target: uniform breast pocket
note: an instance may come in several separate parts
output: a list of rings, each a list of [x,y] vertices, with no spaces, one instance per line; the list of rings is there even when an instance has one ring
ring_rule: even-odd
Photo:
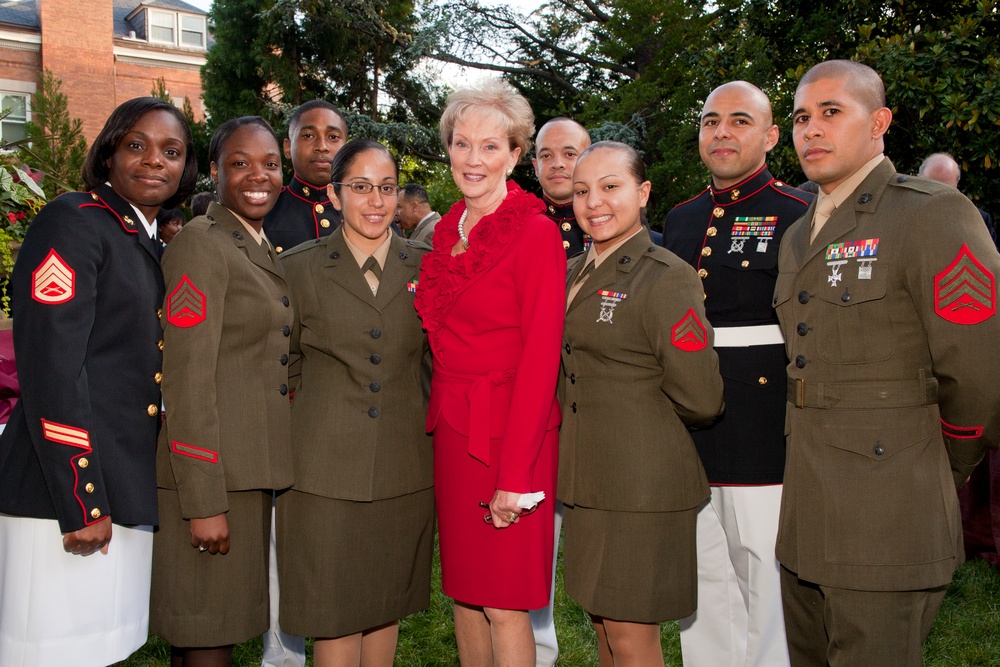
[[[894,353],[892,326],[886,301],[887,283],[884,275],[873,280],[843,280],[827,279],[827,285],[819,289],[817,295],[824,309],[814,315],[818,352],[825,361],[838,364],[867,363],[888,360]]]

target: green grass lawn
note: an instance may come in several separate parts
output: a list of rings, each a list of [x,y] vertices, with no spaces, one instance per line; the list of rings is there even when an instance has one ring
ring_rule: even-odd
[[[1000,572],[980,559],[963,565],[957,572],[924,650],[924,665],[936,667],[994,667],[1000,664]],[[458,660],[452,625],[452,602],[441,593],[439,565],[436,556],[431,605],[428,610],[402,620],[395,665],[410,667],[424,667],[430,665],[458,665]],[[556,625],[560,648],[559,664],[568,667],[597,667],[596,641],[587,614],[563,593],[561,557],[556,594]],[[169,648],[155,636],[129,660],[119,664],[125,667],[169,667]],[[662,624],[661,637],[666,665],[676,667],[682,665],[677,623],[671,622]],[[259,638],[237,647],[233,663],[238,667],[258,667],[263,648]]]

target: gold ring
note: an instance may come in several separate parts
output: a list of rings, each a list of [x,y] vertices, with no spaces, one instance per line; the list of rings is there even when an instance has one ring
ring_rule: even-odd
[[[509,523],[513,523],[517,517],[517,514],[513,512],[511,512],[510,517],[508,521]]]

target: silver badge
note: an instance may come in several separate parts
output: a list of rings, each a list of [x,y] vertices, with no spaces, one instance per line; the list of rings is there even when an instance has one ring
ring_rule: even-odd
[[[613,324],[612,318],[614,310],[617,305],[622,299],[609,296],[603,296],[600,306],[601,309],[599,317],[595,322]]]
[[[769,238],[758,238],[757,253],[766,253],[768,245]]]
[[[847,260],[835,261],[827,262],[827,265],[831,267],[831,273],[827,278],[831,286],[836,287],[843,277],[839,270],[840,266],[847,263]]]
[[[735,252],[742,254],[744,249],[745,238],[731,238],[731,246],[727,254],[731,254]]]
[[[859,263],[858,280],[871,280],[872,276],[872,265],[878,259],[874,258],[867,258],[863,259],[858,259]]]

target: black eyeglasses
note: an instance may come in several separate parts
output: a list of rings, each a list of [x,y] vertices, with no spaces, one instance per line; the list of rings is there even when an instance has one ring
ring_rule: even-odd
[[[348,186],[355,194],[364,195],[370,194],[375,188],[384,197],[397,197],[401,189],[398,185],[392,184],[374,185],[370,183],[363,182],[341,183],[334,182],[333,185]]]

